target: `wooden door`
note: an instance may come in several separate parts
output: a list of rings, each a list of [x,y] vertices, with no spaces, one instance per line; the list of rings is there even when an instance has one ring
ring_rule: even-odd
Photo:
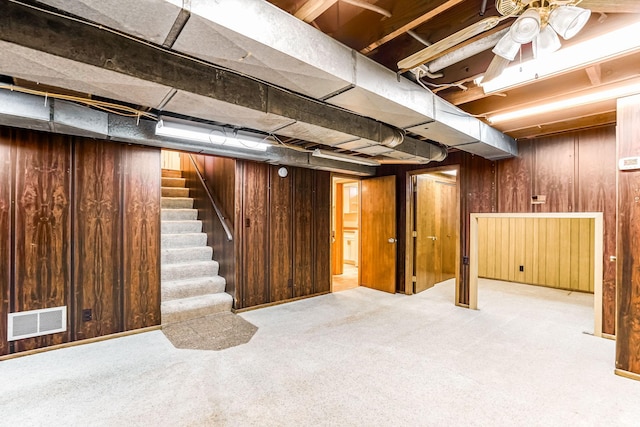
[[[436,196],[435,181],[431,178],[427,176],[417,176],[415,186],[416,190],[415,207],[416,228],[414,253],[415,285],[414,293],[420,292],[432,287],[436,283],[439,276],[439,267],[436,254],[438,255],[440,246],[438,239],[436,228],[438,224],[436,217],[438,210],[436,206]]]
[[[437,283],[455,277],[455,255],[457,235],[456,230],[456,183],[440,181],[428,175],[418,175],[414,184],[416,189],[415,200],[415,224],[414,257],[415,293],[420,292],[432,287]]]
[[[388,292],[395,293],[396,287],[396,219],[395,176],[385,176],[361,181],[361,220],[360,285],[371,288]]]

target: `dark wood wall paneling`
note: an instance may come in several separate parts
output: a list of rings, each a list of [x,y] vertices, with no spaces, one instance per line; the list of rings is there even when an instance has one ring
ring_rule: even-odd
[[[11,199],[12,177],[13,177],[11,156],[12,150],[12,137],[11,130],[0,127],[0,356],[8,354],[9,350],[9,345],[7,341],[7,316],[10,307],[9,302],[10,297],[11,267],[13,264],[11,258],[11,232],[12,228],[11,217]]]
[[[16,131],[16,176],[14,249],[15,253],[15,266],[13,303],[16,312],[70,305],[70,290],[71,187],[71,147],[66,137],[58,135],[46,135],[25,131]],[[22,351],[64,343],[71,339],[71,330],[64,332],[15,341],[15,351]]]
[[[127,146],[124,152],[123,201],[123,277],[124,299],[124,329],[129,330],[152,326],[160,324],[160,194],[161,196],[160,149],[134,146]]]
[[[203,155],[191,155],[195,162],[204,180],[207,187],[230,224],[234,240],[229,241],[197,174],[188,154],[181,153],[181,168],[190,190],[190,197],[194,198],[194,208],[198,209],[199,217],[203,224],[203,230],[207,235],[208,244],[213,248],[213,257],[219,264],[219,275],[224,278],[226,282],[225,291],[235,297],[237,277],[236,250],[235,245],[239,235],[234,231],[235,213],[235,173],[236,163],[235,159],[226,158]]]
[[[301,168],[288,167],[288,177],[280,178],[277,173],[279,167],[246,161],[239,161],[236,186],[240,195],[237,228],[242,229],[242,263],[240,267],[242,280],[237,293],[242,296],[238,308],[244,308],[327,292],[330,286],[330,173]]]
[[[331,256],[330,252],[331,244],[331,173],[324,171],[314,171],[314,223],[315,231],[314,248],[315,252],[312,260],[312,264],[315,268],[314,293],[325,293],[330,291],[331,281]]]
[[[278,166],[271,166],[270,171],[269,236],[269,269],[270,301],[281,301],[294,297],[293,266],[291,261],[294,257],[293,220],[293,214],[292,210],[294,193],[292,183],[294,174],[289,174],[284,178],[277,175]]]
[[[640,271],[638,267],[640,259],[640,170],[618,172],[618,237],[617,300],[616,369],[635,374],[636,379],[640,377]],[[640,156],[640,95],[618,100],[617,118],[618,128],[618,158]]]
[[[0,287],[0,355],[15,351],[22,351],[154,325],[160,324],[159,285],[160,274],[159,255],[160,150],[155,148],[145,148],[24,130],[0,128],[0,236],[2,243],[0,249],[2,283]],[[6,313],[52,307],[67,306],[68,328],[67,332],[16,341],[11,349],[6,342]],[[84,309],[91,310],[91,320],[81,319]]]
[[[455,164],[460,164],[461,218],[460,240],[461,253],[459,293],[461,305],[468,303],[468,266],[463,262],[469,253],[469,213],[563,212],[586,211],[604,212],[603,333],[613,334],[615,322],[615,284],[614,265],[608,258],[615,253],[616,225],[615,210],[616,177],[615,152],[615,127],[610,126],[596,129],[519,142],[519,157],[494,162],[462,152],[452,152],[444,162],[429,164],[426,169]],[[398,231],[398,291],[404,292],[404,268],[405,250],[407,171],[425,169],[423,165],[411,166],[407,165],[391,166],[379,167],[378,176],[393,174],[397,175]],[[548,201],[542,205],[531,205],[531,195],[546,195]]]
[[[242,206],[241,213],[238,223],[241,230],[240,237],[242,249],[242,263],[241,267],[242,281],[241,285],[242,291],[241,308],[264,304],[270,302],[269,281],[269,254],[268,250],[269,236],[269,193],[268,189],[269,175],[269,164],[247,162],[243,161],[241,169]]]
[[[576,211],[583,212],[603,212],[604,227],[603,256],[603,317],[603,332],[610,334],[615,334],[616,298],[616,262],[609,259],[616,254],[616,152],[615,148],[616,132],[615,127],[611,126],[588,131],[579,132],[576,162],[577,166]]]
[[[75,300],[74,316],[76,339],[85,339],[123,331],[122,314],[122,283],[121,278],[122,264],[121,255],[122,251],[120,231],[121,217],[121,198],[120,159],[121,151],[118,145],[102,141],[94,141],[90,143],[76,143],[75,148],[75,160],[74,247],[76,262],[74,262]],[[92,321],[83,320],[83,310],[91,310]]]

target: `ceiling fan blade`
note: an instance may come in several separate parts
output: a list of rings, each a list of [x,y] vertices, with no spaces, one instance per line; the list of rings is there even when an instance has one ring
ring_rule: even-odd
[[[479,34],[495,27],[503,20],[511,16],[505,16],[503,17],[489,17],[473,24],[435,43],[416,53],[398,62],[397,66],[401,72],[409,70],[419,66],[439,56],[445,51]]]
[[[640,13],[640,2],[637,0],[617,0],[613,1],[603,0],[584,0],[578,3],[578,6],[584,8],[589,9],[593,12],[600,13]]]
[[[482,78],[482,82],[485,83],[490,81],[494,79],[500,75],[509,64],[511,61],[500,56],[495,55],[489,66],[485,72]]]

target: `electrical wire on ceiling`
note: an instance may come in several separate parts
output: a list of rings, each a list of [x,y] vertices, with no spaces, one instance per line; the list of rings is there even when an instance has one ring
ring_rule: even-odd
[[[148,118],[154,120],[158,120],[158,117],[154,114],[131,107],[114,103],[85,98],[69,95],[58,94],[44,91],[35,90],[13,85],[0,85],[0,89],[9,90],[13,92],[17,92],[34,95],[43,96],[45,99],[45,106],[48,98],[58,99],[82,104],[111,113],[127,117],[135,117],[139,119],[142,117]]]

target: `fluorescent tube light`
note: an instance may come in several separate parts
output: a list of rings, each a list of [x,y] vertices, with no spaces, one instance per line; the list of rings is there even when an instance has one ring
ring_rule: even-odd
[[[504,122],[530,116],[589,104],[623,97],[635,94],[640,93],[640,82],[634,79],[634,83],[623,85],[618,85],[600,91],[548,103],[488,117],[488,121],[492,123]]]
[[[199,124],[195,125],[185,121],[163,119],[159,120],[156,126],[156,135],[161,136],[185,140],[206,143],[223,146],[260,151],[266,151],[269,145],[263,142],[266,138],[261,135],[231,129],[220,126],[209,126],[205,124]]]
[[[368,166],[378,166],[381,164],[379,162],[374,160],[363,158],[356,156],[349,155],[316,149],[312,152],[312,156],[315,157],[357,164]]]
[[[631,52],[640,50],[640,22],[636,22],[619,29],[571,46],[563,48],[542,58],[519,63],[505,69],[500,76],[485,83],[479,82],[487,94],[518,86],[531,81],[562,73]]]

